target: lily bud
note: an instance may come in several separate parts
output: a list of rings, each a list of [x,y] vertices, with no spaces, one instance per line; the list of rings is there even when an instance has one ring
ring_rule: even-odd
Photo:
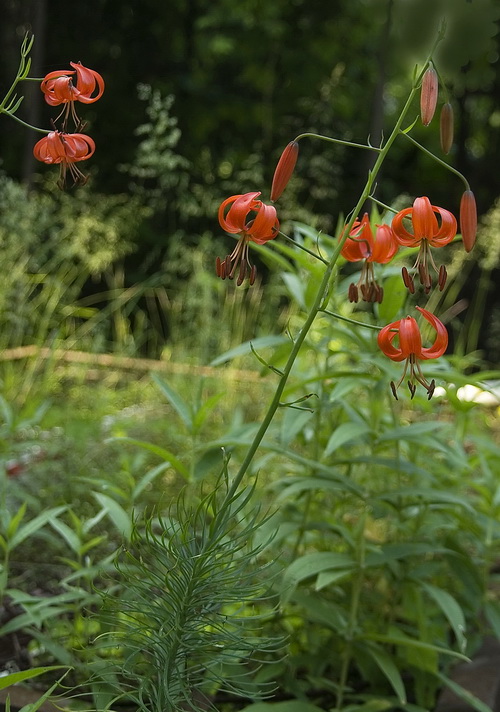
[[[440,139],[441,147],[444,153],[448,154],[453,143],[454,131],[454,112],[451,104],[447,102],[443,105],[440,116]]]
[[[463,242],[466,252],[470,252],[474,246],[476,238],[477,226],[477,211],[475,197],[471,190],[466,190],[462,196],[460,207],[460,228]]]
[[[278,162],[273,178],[270,198],[273,202],[279,198],[286,187],[293,172],[297,161],[299,150],[299,146],[297,141],[292,141],[285,148]]]
[[[420,99],[421,113],[421,119],[424,126],[429,125],[434,115],[437,103],[438,93],[438,77],[434,68],[431,64],[424,74],[421,87],[421,95]]]

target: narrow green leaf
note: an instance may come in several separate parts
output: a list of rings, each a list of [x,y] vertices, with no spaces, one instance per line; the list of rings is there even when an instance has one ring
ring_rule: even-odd
[[[433,585],[427,583],[421,582],[422,586],[436,603],[442,611],[445,616],[448,620],[455,634],[460,651],[465,652],[467,641],[465,635],[466,626],[465,617],[461,607],[453,596],[446,591]]]
[[[153,373],[152,375],[152,379],[160,389],[172,406],[188,429],[191,430],[193,426],[193,421],[190,407],[188,405],[177,392],[162,379],[157,374]]]
[[[27,538],[35,533],[54,518],[67,509],[65,505],[53,508],[46,511],[37,516],[18,529],[12,538],[9,543],[9,549],[12,550]]]
[[[444,674],[438,672],[436,675],[453,693],[468,703],[468,705],[479,712],[492,712],[490,707],[460,685],[444,675]]]
[[[170,462],[163,462],[151,469],[141,478],[134,488],[132,494],[132,500],[135,501],[142,493],[146,488],[157,476],[161,474],[170,467]]]
[[[179,459],[168,450],[151,443],[124,436],[124,437],[109,438],[107,442],[123,442],[140,447],[158,456],[164,460],[169,462],[171,466],[181,474],[189,481],[190,475],[188,470]]]
[[[52,684],[50,688],[43,693],[37,701],[26,705],[21,708],[18,712],[36,712],[41,706],[53,693],[55,691],[62,680],[65,677],[66,673],[60,679]]]
[[[277,503],[288,498],[294,497],[306,491],[346,491],[341,478],[335,480],[324,477],[299,477],[297,478],[291,477],[279,481],[274,484],[273,489],[275,489],[281,484],[287,485],[277,496]]]
[[[64,668],[65,666],[57,665],[59,666],[49,666],[33,668],[32,669],[11,673],[0,678],[0,689],[4,689],[10,686],[26,680],[34,678],[47,672]]]
[[[382,442],[383,441],[393,440],[402,441],[418,441],[423,435],[434,434],[439,430],[450,429],[450,424],[448,423],[434,420],[431,422],[417,422],[401,427],[394,428],[385,432],[378,436],[378,441]]]
[[[400,635],[386,635],[365,633],[365,637],[378,642],[381,642],[404,647],[412,647],[424,650],[433,651],[445,655],[451,656],[470,663],[470,659],[465,655],[454,650],[435,645]]]
[[[500,640],[500,603],[497,601],[489,601],[484,604],[484,609],[486,617],[496,637]]]
[[[306,309],[306,303],[304,286],[304,282],[298,275],[291,273],[283,272],[281,276],[290,294],[302,309]]]
[[[78,554],[81,545],[80,540],[78,536],[73,529],[61,521],[56,518],[50,519],[50,524],[63,538],[74,552]]]
[[[324,457],[328,457],[332,453],[346,443],[365,435],[371,430],[367,424],[350,422],[348,423],[343,423],[336,428],[329,439],[323,454]]]
[[[301,411],[294,409],[286,409],[284,414],[280,431],[280,440],[283,445],[289,445],[296,436],[305,426],[314,415],[309,411]]]
[[[13,536],[16,532],[25,514],[27,505],[24,501],[21,505],[15,514],[10,520],[7,527],[6,534],[8,540],[11,540]]]
[[[222,398],[226,396],[226,392],[219,392],[207,398],[196,412],[193,419],[193,428],[196,432],[200,429],[205,422],[208,416],[219,402]]]
[[[286,569],[283,578],[281,587],[282,591],[282,600],[285,602],[289,600],[292,595],[295,588],[301,581],[316,575],[321,572],[332,569],[341,569],[347,571],[351,571],[356,567],[356,563],[348,554],[331,552],[314,552],[298,558]]]
[[[364,641],[363,652],[369,655],[374,661],[383,673],[391,685],[401,704],[406,704],[406,691],[400,674],[392,657],[382,649],[377,646]]]
[[[108,515],[116,528],[126,539],[129,539],[132,531],[132,522],[130,517],[117,501],[104,494],[93,491],[94,496],[102,507],[107,511]]]
[[[288,337],[277,335],[269,335],[245,342],[234,348],[227,351],[219,356],[210,363],[211,366],[218,366],[240,356],[250,354],[252,349],[251,345],[256,349],[281,345],[286,343],[290,343]]]

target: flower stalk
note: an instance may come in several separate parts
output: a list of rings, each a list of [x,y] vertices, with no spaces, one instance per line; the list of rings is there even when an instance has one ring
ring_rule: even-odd
[[[373,167],[368,173],[368,178],[356,204],[351,212],[351,217],[346,223],[341,238],[333,250],[330,260],[326,266],[313,303],[305,320],[293,343],[291,350],[266,413],[249,447],[241,465],[230,486],[226,496],[228,500],[234,496],[243,480],[264,437],[280,405],[281,398],[293,367],[302,346],[319,312],[326,310],[331,283],[337,263],[344,245],[363,206],[371,194],[378,174],[396,138],[402,133],[401,129],[405,118],[418,92],[424,71],[423,69],[415,80],[411,90],[392,131],[383,145],[378,148],[360,144],[356,146],[376,151],[378,155]],[[308,136],[332,140],[325,137],[306,133],[298,136],[295,140]],[[442,29],[437,38],[433,51],[444,35]],[[349,142],[340,142],[349,145],[354,145]],[[424,66],[428,66],[428,59]],[[338,139],[333,141],[339,143]]]

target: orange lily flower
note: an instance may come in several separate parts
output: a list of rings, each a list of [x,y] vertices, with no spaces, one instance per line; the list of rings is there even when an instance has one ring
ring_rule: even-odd
[[[402,210],[395,215],[392,222],[392,228],[398,243],[404,246],[415,247],[420,246],[420,250],[412,269],[418,269],[421,284],[423,285],[426,293],[430,291],[432,284],[432,279],[429,272],[429,263],[438,275],[438,286],[441,291],[445,286],[447,275],[444,264],[438,270],[429,247],[441,247],[452,241],[457,231],[457,221],[451,212],[442,208],[432,205],[428,197],[419,197],[413,202],[413,207]],[[415,290],[413,280],[406,267],[403,267],[403,281],[412,294]],[[408,231],[402,221],[407,217],[411,218],[413,232]]]
[[[60,164],[60,177],[57,185],[62,189],[65,183],[66,175],[68,169],[75,183],[86,184],[87,178],[75,164],[91,157],[95,150],[95,142],[88,136],[80,133],[70,134],[53,131],[36,143],[33,149],[33,153],[36,159],[47,164]]]
[[[433,345],[429,347],[422,347],[422,339],[419,327],[415,319],[409,315],[382,328],[378,335],[378,345],[385,355],[395,362],[406,360],[403,375],[397,384],[391,381],[391,388],[394,396],[397,400],[397,390],[406,376],[409,367],[410,370],[408,386],[412,399],[416,390],[415,380],[426,388],[430,400],[435,388],[434,378],[430,383],[425,379],[418,361],[438,358],[444,354],[448,345],[448,334],[446,328],[438,318],[430,312],[420,307],[415,307],[437,332]],[[397,337],[399,341],[399,347],[392,344]]]
[[[104,80],[98,72],[85,67],[80,63],[69,62],[74,70],[58,70],[48,73],[42,81],[40,87],[45,96],[46,102],[52,106],[65,105],[60,115],[64,113],[66,122],[70,111],[76,126],[81,125],[73,105],[75,101],[87,104],[93,103],[101,97],[104,91]],[[72,76],[76,74],[76,85],[74,84]]]
[[[360,278],[357,283],[350,285],[348,295],[351,302],[358,302],[358,291],[360,289],[363,301],[381,303],[383,297],[383,288],[379,286],[375,279],[373,263],[386,264],[393,258],[399,247],[390,225],[377,225],[375,237],[373,233],[367,213],[365,213],[361,221],[355,221],[347,239],[344,244],[341,251],[342,256],[349,261],[353,262],[364,260]]]
[[[239,264],[237,285],[241,286],[248,272],[250,286],[254,283],[256,275],[256,267],[251,264],[249,256],[249,242],[264,244],[268,241],[275,238],[279,231],[279,222],[277,218],[276,209],[272,206],[267,205],[257,198],[261,192],[251,192],[244,194],[235,195],[223,201],[219,208],[218,217],[220,225],[226,232],[240,236],[236,246],[232,253],[222,260],[217,256],[216,265],[216,274],[221,278],[233,279]]]

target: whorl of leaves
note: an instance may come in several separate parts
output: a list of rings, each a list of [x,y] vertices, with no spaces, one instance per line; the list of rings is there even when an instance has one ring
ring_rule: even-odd
[[[131,689],[125,695],[138,705],[138,709],[157,712],[206,709],[210,707],[209,696],[215,691],[253,698],[262,698],[271,691],[268,686],[254,683],[253,677],[271,652],[279,649],[284,641],[261,636],[261,620],[274,612],[266,597],[262,573],[267,567],[258,563],[260,548],[251,548],[254,531],[263,523],[256,509],[246,514],[253,491],[252,487],[229,498],[225,479],[195,507],[189,507],[182,496],[168,518],[148,518],[142,529],[136,521],[130,544],[124,548],[118,560],[117,567],[125,583],[121,590],[108,596],[105,605],[107,622],[114,628],[113,644],[123,647],[124,661],[120,677],[122,690]],[[253,607],[258,601],[260,614],[256,614]]]

